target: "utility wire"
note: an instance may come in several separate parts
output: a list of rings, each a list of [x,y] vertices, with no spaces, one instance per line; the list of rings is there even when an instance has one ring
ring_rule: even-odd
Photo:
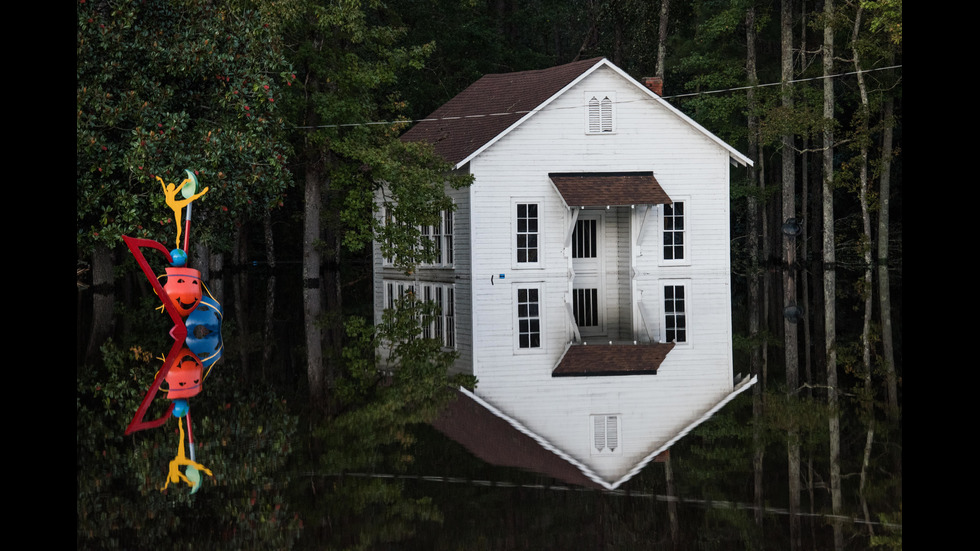
[[[330,124],[306,126],[294,126],[298,130],[307,130],[382,125],[415,124],[424,122],[448,121],[501,116],[524,115],[529,113],[549,110],[574,109],[582,106],[574,106],[570,107],[556,107],[540,109],[482,114],[475,114],[438,118],[410,119],[402,119],[390,121],[374,121],[354,123]],[[783,85],[839,78],[856,75],[859,71],[851,71],[832,75],[823,75],[815,77],[796,79],[785,82],[776,82],[727,88],[723,89],[662,96],[665,100],[734,92],[757,88],[764,88]],[[859,72],[865,74],[874,72],[903,68],[902,64],[864,70]],[[633,103],[633,101],[618,101],[617,104]]]
[[[405,475],[374,473],[349,473],[322,474],[318,476],[334,476],[339,477],[391,479],[462,484],[496,488],[519,488],[558,491],[585,492],[599,491],[609,495],[624,497],[649,498],[657,501],[696,505],[716,509],[757,510],[757,506],[734,501],[696,499],[642,492],[619,490],[597,490],[586,488],[557,485],[531,484],[469,479],[456,477],[416,475]],[[893,529],[901,530],[903,524],[897,523],[869,521],[861,518],[839,515],[816,513],[796,513],[796,516],[820,518],[860,524],[868,524]],[[772,507],[761,507],[763,514],[791,515],[788,509]],[[311,476],[315,473],[305,473],[304,476]]]

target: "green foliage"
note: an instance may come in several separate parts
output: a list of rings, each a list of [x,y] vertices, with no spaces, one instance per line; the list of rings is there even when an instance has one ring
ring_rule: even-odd
[[[879,549],[879,548],[886,549],[890,551],[901,551],[902,547],[902,504],[899,503],[897,512],[890,514],[880,514],[879,518],[884,527],[878,530],[875,535],[871,537],[870,543],[872,548]]]
[[[342,412],[329,422],[330,439],[349,443],[342,449],[330,446],[323,459],[331,472],[367,467],[379,461],[393,468],[401,468],[402,464],[413,461],[407,451],[414,442],[409,430],[412,425],[428,422],[434,419],[452,396],[452,388],[464,382],[446,375],[457,356],[457,352],[443,349],[440,340],[422,337],[419,321],[438,314],[434,303],[423,302],[410,293],[397,301],[395,309],[386,309],[382,324],[373,328],[359,318],[349,320],[347,326],[351,342],[343,351],[348,368],[346,376],[339,381],[337,395],[342,402]],[[386,356],[383,361],[376,357],[379,350]],[[350,441],[355,441],[359,444],[350,449]]]
[[[285,126],[277,104],[294,77],[285,61],[274,15],[263,0],[229,0],[212,4],[176,0],[114,1],[99,2],[81,0],[77,3],[76,126],[78,252],[83,253],[99,243],[115,246],[122,234],[169,242],[175,232],[173,216],[164,204],[162,190],[155,177],[177,185],[184,179],[184,169],[193,169],[209,193],[197,201],[210,208],[195,210],[195,232],[200,240],[221,243],[219,237],[247,217],[278,206],[292,178],[286,165],[290,149],[283,136]]]
[[[862,0],[859,4],[869,11],[871,23],[870,27],[873,32],[885,32],[890,43],[896,45],[902,45],[902,0]]]
[[[533,0],[518,2],[498,3],[469,0],[434,0],[423,2],[412,0],[398,0],[388,3],[397,14],[388,18],[409,30],[405,40],[410,44],[428,46],[430,50],[423,70],[408,68],[397,71],[398,93],[407,101],[406,112],[413,119],[423,118],[485,74],[545,68],[570,61],[578,52],[584,32],[585,15],[578,5],[560,0]]]
[[[433,223],[441,211],[452,207],[443,185],[458,187],[469,184],[469,177],[450,173],[451,167],[433,154],[430,148],[397,140],[405,123],[383,123],[402,119],[406,104],[394,90],[399,74],[418,71],[432,50],[431,44],[402,45],[407,29],[397,25],[398,15],[388,5],[378,2],[329,3],[299,2],[294,17],[287,22],[287,33],[297,45],[290,55],[301,76],[287,100],[288,113],[301,124],[300,134],[295,136],[296,147],[313,163],[307,176],[319,179],[325,184],[328,200],[338,220],[330,232],[340,235],[346,250],[360,252],[375,239],[384,244],[399,261],[399,266],[408,271],[432,253],[417,245],[421,242],[420,226]],[[374,213],[382,204],[399,224],[383,224]],[[375,202],[380,191],[381,205]]]
[[[203,486],[195,495],[182,483],[161,492],[167,477],[168,463],[177,454],[178,436],[174,418],[161,428],[124,435],[124,431],[160,365],[154,354],[138,346],[118,346],[111,341],[102,347],[103,363],[79,373],[76,383],[76,493],[77,549],[192,548],[200,544],[210,549],[289,548],[299,535],[301,521],[285,501],[284,489],[290,483],[282,468],[291,451],[291,440],[297,431],[297,418],[289,413],[284,401],[266,388],[243,388],[224,370],[234,371],[234,367],[219,361],[200,395],[191,400],[196,458],[214,473],[204,477]],[[152,419],[164,414],[166,399],[161,393],[145,418]]]
[[[419,263],[432,261],[434,253],[430,240],[422,238],[421,227],[440,223],[440,212],[455,208],[445,189],[447,184],[456,189],[468,185],[472,180],[471,176],[451,173],[449,165],[435,156],[428,145],[390,140],[361,152],[360,159],[370,170],[371,184],[352,188],[348,193],[346,207],[342,215],[348,229],[344,243],[353,250],[360,249],[375,240],[381,244],[382,254],[393,259],[395,266],[410,274]],[[381,206],[389,219],[383,220],[374,215],[373,209]],[[379,200],[375,204],[375,192]]]
[[[339,380],[336,396],[342,403],[341,412],[321,425],[315,433],[321,450],[318,469],[329,474],[348,472],[400,472],[414,462],[415,427],[434,419],[452,396],[452,388],[465,382],[463,377],[449,377],[446,373],[458,354],[443,349],[439,341],[420,337],[420,321],[437,314],[434,303],[424,303],[409,293],[392,309],[386,311],[382,325],[371,327],[361,318],[351,318],[346,325],[351,343],[343,350],[348,372]],[[364,550],[376,544],[400,541],[412,536],[420,523],[441,522],[441,514],[428,498],[413,498],[404,494],[403,484],[398,481],[345,477],[332,485],[326,511],[321,512],[335,525],[346,527],[327,536],[329,546]],[[386,350],[389,368],[380,369],[376,354],[380,347]],[[360,524],[368,519],[370,526]]]

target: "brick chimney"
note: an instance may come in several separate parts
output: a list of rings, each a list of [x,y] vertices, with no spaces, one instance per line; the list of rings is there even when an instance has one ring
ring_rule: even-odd
[[[643,84],[657,95],[662,97],[663,93],[663,79],[659,77],[643,77]]]

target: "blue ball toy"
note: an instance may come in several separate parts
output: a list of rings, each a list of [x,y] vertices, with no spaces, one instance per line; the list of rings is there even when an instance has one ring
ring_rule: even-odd
[[[176,399],[178,400],[173,400],[174,404],[173,415],[178,418],[181,418],[186,415],[189,407],[187,400],[183,399]]]
[[[179,267],[183,267],[186,263],[187,259],[187,255],[185,251],[181,249],[177,248],[170,252],[173,261],[171,266]]]

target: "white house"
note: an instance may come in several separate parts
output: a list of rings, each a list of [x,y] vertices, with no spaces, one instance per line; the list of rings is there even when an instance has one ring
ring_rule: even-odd
[[[390,267],[375,246],[375,316],[409,288],[442,306],[443,316],[425,331],[460,353],[455,369],[476,375],[478,387],[462,395],[572,465],[600,487],[616,488],[755,380],[733,381],[731,325],[729,167],[752,162],[602,57],[542,70],[485,76],[409,130],[401,139],[428,142],[459,171],[474,175],[472,187],[449,191],[457,208],[425,233],[439,245],[440,260],[408,276]]]

